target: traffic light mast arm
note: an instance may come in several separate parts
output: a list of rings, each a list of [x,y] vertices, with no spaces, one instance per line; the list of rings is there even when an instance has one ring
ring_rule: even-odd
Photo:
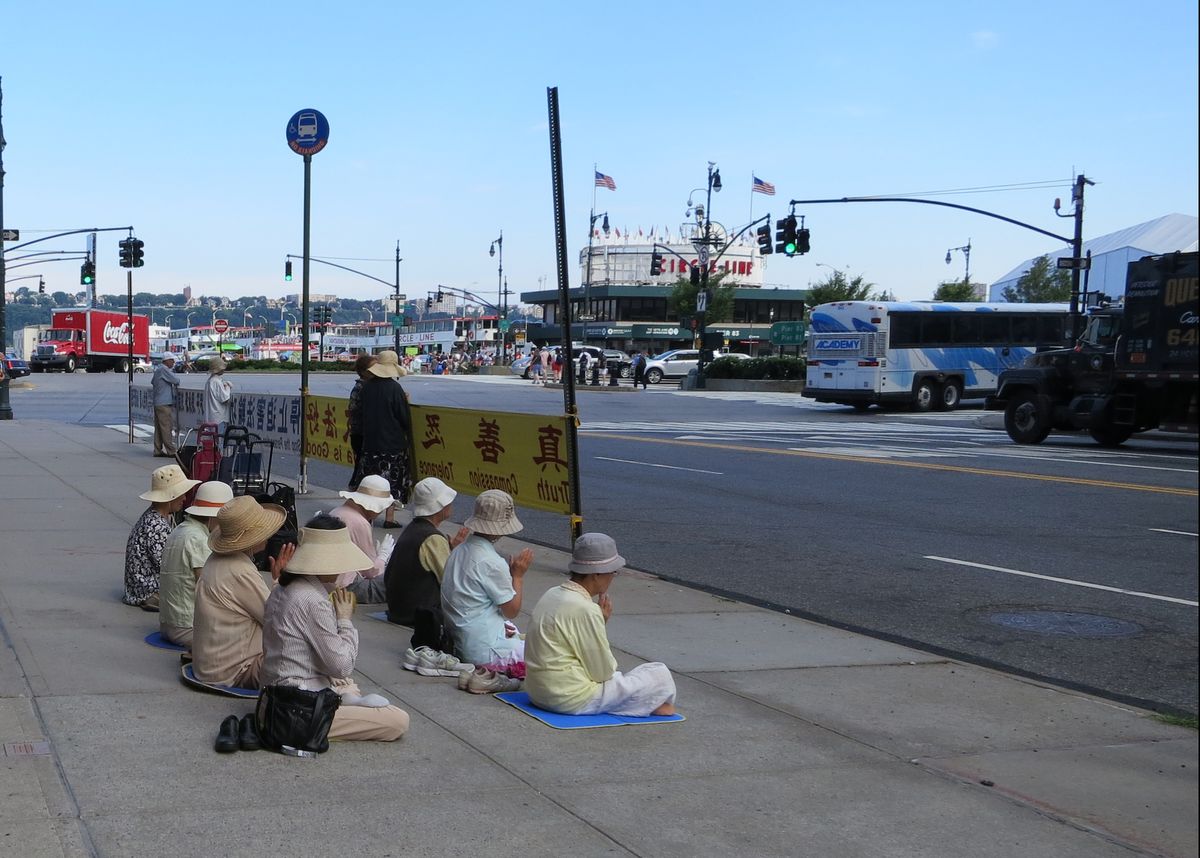
[[[5,249],[4,252],[6,253],[31,245],[63,236],[86,233],[109,231],[133,230],[133,226],[122,226],[124,227],[94,228],[76,229],[58,233],[51,235],[17,244]]]
[[[31,265],[36,265],[46,263],[61,261],[86,260],[88,257],[84,254],[77,254],[73,255],[65,255],[55,259],[45,259],[33,260],[16,264],[6,264],[6,270],[10,270]]]
[[[655,243],[652,249],[658,250],[660,249],[670,253],[688,265],[691,264],[686,258],[668,246],[657,243]]]
[[[723,255],[733,244],[739,238],[755,225],[768,222],[770,218],[769,213],[747,224],[737,231],[715,255],[713,261],[719,260]]]
[[[475,301],[495,311],[498,315],[502,315],[502,309],[470,291],[452,287],[439,286],[438,291],[453,293]]]
[[[309,256],[310,261],[314,261],[347,271],[376,281],[382,283],[391,289],[395,289],[395,284],[358,270],[319,258]],[[298,259],[302,259],[302,255],[292,254],[287,254],[284,260]]]
[[[835,203],[866,202],[903,202],[934,205],[962,210],[986,216],[1019,226],[1061,241],[1070,244],[1074,242],[1073,238],[1062,236],[1021,221],[982,209],[941,201],[928,199],[897,197],[845,197],[836,199],[790,200],[790,206]]]

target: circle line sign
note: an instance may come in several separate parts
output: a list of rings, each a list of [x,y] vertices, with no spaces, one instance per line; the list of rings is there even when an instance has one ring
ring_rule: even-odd
[[[286,136],[289,148],[298,154],[308,156],[321,151],[328,142],[329,132],[329,125],[323,114],[314,109],[308,108],[296,112],[287,123]]]

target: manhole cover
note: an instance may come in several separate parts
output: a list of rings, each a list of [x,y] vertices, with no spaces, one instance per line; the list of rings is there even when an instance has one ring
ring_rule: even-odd
[[[1046,635],[1085,637],[1118,637],[1135,635],[1142,631],[1142,627],[1135,623],[1104,616],[1074,612],[1045,611],[991,613],[987,618],[989,622],[1006,627]]]

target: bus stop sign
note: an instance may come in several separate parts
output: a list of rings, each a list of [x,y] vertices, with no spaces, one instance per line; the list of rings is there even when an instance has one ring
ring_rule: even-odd
[[[322,150],[327,143],[329,135],[329,125],[322,113],[312,108],[301,110],[294,114],[288,122],[286,132],[288,147],[298,154],[309,156]]]

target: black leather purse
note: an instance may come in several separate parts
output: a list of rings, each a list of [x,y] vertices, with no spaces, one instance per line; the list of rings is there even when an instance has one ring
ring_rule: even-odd
[[[336,711],[341,701],[340,695],[330,688],[315,692],[288,686],[275,685],[262,688],[256,707],[256,724],[261,744],[265,747],[279,751],[285,746],[299,750],[322,753],[328,749],[328,734]]]

